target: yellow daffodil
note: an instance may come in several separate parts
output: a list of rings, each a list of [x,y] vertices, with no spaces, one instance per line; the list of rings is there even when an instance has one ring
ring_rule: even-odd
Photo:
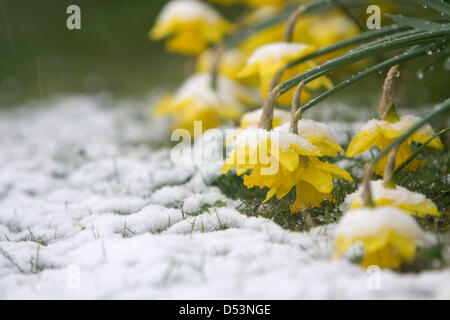
[[[226,5],[236,4],[237,3],[255,7],[267,6],[280,7],[285,3],[285,0],[210,0],[208,1],[219,3]]]
[[[240,50],[236,49],[231,49],[222,53],[220,56],[218,72],[233,79],[238,80],[238,74],[242,68],[245,64],[246,59],[244,55]],[[215,58],[214,55],[216,54],[213,50],[209,49],[203,53],[198,57],[197,64],[197,72],[207,72],[211,70],[213,62]]]
[[[232,24],[225,19],[209,5],[196,0],[173,0],[166,4],[157,18],[155,26],[151,29],[149,34],[152,39],[157,40],[170,37],[170,39],[166,42],[166,46],[169,51],[196,55],[201,53],[206,50],[209,44],[215,43],[221,40],[225,34],[229,33],[232,29]]]
[[[353,157],[371,149],[373,146],[377,146],[382,152],[393,140],[401,135],[417,122],[421,118],[409,115],[405,115],[399,119],[395,117],[390,121],[373,119],[366,123],[352,139],[346,153],[346,157]],[[412,153],[410,145],[413,142],[424,143],[434,135],[435,133],[428,123],[419,129],[398,147],[395,163],[395,168],[401,165]],[[387,155],[377,162],[375,170],[377,174],[382,175],[386,165],[388,156]],[[411,171],[415,171],[419,167],[425,164],[425,160],[418,160],[414,159],[405,167]],[[434,148],[443,149],[442,141],[437,137],[427,145]]]
[[[397,208],[393,207],[377,207],[373,208],[363,208],[347,212],[339,223],[336,232],[336,246],[335,257],[343,257],[352,246],[359,244],[362,246],[363,254],[361,265],[366,268],[373,265],[383,268],[398,268],[403,262],[407,262],[413,259],[415,255],[416,249],[423,239],[424,235],[414,218]]]
[[[250,102],[254,104],[259,103],[259,94],[250,88],[244,87],[231,79],[224,76],[218,76],[217,83],[217,87],[213,89],[211,83],[211,74],[207,73],[196,74],[188,79],[178,90],[175,95],[163,97],[157,104],[154,110],[155,117],[170,116],[174,118],[174,124],[173,129],[178,128],[184,128],[193,133],[193,129],[194,121],[202,121],[202,129],[204,130],[215,127],[226,120],[238,121],[246,104]]]
[[[244,184],[249,188],[256,186],[261,188],[268,187],[270,188],[266,198],[266,201],[276,194],[279,199],[285,196],[293,187],[297,181],[297,174],[303,167],[300,162],[300,156],[321,156],[320,151],[305,139],[290,133],[275,131],[268,131],[264,129],[259,129],[253,127],[242,130],[237,136],[235,140],[235,149],[225,162],[221,172],[223,174],[227,173],[231,168],[236,167],[236,174],[241,175],[252,169],[251,174],[244,176]]]
[[[404,187],[398,186],[391,188],[384,187],[382,180],[371,181],[371,186],[372,200],[376,206],[389,206],[396,207],[410,214],[420,216],[418,217],[423,217],[427,214],[439,216],[440,214],[436,206],[432,201],[428,199],[422,194],[410,191]],[[362,197],[362,188],[353,195],[351,195],[352,200],[350,209],[356,209],[361,207],[363,202]]]
[[[226,161],[222,170],[222,174],[228,172],[231,168],[236,167],[236,174],[241,175],[251,170],[251,173],[244,176],[244,183],[249,189],[257,186],[261,188],[269,187],[265,202],[275,195],[279,199],[283,198],[295,185],[297,194],[296,201],[290,206],[291,212],[303,211],[308,208],[319,206],[324,199],[330,199],[330,194],[333,189],[333,178],[344,178],[352,182],[351,176],[347,172],[336,165],[322,161],[317,157],[336,153],[329,150],[333,147],[328,146],[324,149],[327,153],[321,153],[321,148],[308,141],[308,137],[320,145],[324,145],[325,137],[317,138],[312,136],[311,123],[309,128],[304,130],[305,137],[287,132],[288,127],[284,125],[269,131],[252,127],[242,130],[235,138],[235,149]],[[341,150],[339,146],[332,144],[337,150]]]
[[[259,81],[263,96],[265,97],[275,75],[279,70],[289,62],[293,61],[314,51],[315,48],[313,46],[300,43],[293,43],[281,42],[264,45],[253,52],[253,53],[248,59],[246,65],[238,75],[242,77],[247,77],[255,75],[259,75]],[[312,60],[299,64],[285,71],[279,82],[287,80],[298,74],[302,73],[316,66]],[[329,88],[333,87],[331,81],[325,77],[321,77],[305,85],[307,89],[316,89],[322,86]],[[293,93],[296,88],[293,88],[279,97],[277,101],[282,104],[289,105],[292,100]],[[301,104],[309,100],[309,95],[307,90],[303,90]]]

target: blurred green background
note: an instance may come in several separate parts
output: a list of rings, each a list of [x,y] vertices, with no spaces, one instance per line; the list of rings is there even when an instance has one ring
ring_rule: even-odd
[[[103,1],[95,0],[73,1],[59,0],[0,0],[0,49],[0,106],[32,99],[38,99],[56,93],[65,93],[94,92],[106,90],[118,96],[130,96],[142,94],[156,86],[174,86],[182,77],[185,58],[164,51],[162,42],[155,43],[148,40],[147,34],[165,1],[161,0],[136,1],[118,0]],[[66,9],[71,3],[81,7],[81,30],[68,30],[66,26],[67,13]]]
[[[147,34],[158,14],[166,1],[162,0],[82,0],[78,1],[56,0],[0,0],[0,107],[15,105],[27,100],[38,100],[54,94],[93,93],[104,91],[110,92],[116,97],[139,97],[147,94],[152,88],[159,87],[170,90],[175,88],[185,78],[187,57],[165,52],[162,42],[149,41]],[[403,74],[408,77],[408,84],[402,83],[400,89],[402,102],[419,105],[425,102],[436,102],[448,95],[449,72],[445,72],[441,65],[427,73],[421,81],[414,75],[420,62],[416,61],[407,65]],[[367,104],[372,96],[376,97],[380,92],[371,88],[380,88],[384,75],[377,75],[366,80],[337,96],[336,99],[346,97],[357,104]],[[71,3],[81,7],[81,30],[68,30],[66,26],[67,13],[66,9]],[[219,5],[222,14],[230,18],[241,12],[241,6],[225,7]],[[352,9],[361,15],[364,8]]]

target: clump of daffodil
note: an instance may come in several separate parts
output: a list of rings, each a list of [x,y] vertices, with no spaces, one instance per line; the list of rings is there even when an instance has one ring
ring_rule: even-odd
[[[411,191],[403,187],[394,185],[395,186],[385,186],[382,180],[371,181],[372,202],[377,206],[387,206],[396,207],[410,214],[420,216],[418,217],[423,217],[427,214],[435,216],[439,216],[440,214],[435,204],[431,200],[426,198],[423,194]],[[363,189],[361,188],[353,194],[349,196],[350,202],[351,200],[350,210],[361,208],[363,203]]]
[[[278,42],[264,45],[254,51],[252,55],[248,58],[245,66],[238,75],[243,78],[258,75],[260,88],[265,98],[273,82],[274,77],[279,71],[283,67],[290,62],[306,55],[314,51],[315,47],[307,44],[299,43]],[[284,71],[279,81],[280,83],[317,66],[314,62],[310,61],[306,61]],[[329,89],[333,86],[331,82],[327,77],[321,77],[310,82],[306,85],[306,89],[316,89],[322,86]],[[293,95],[295,88],[294,87],[278,98],[279,103],[287,105],[292,101]],[[308,101],[310,96],[307,90],[304,90],[301,103]]]
[[[401,135],[415,124],[421,118],[410,115],[406,115],[399,118],[392,110],[385,120],[381,120],[373,119],[367,122],[352,139],[346,153],[346,157],[353,157],[371,149],[372,147],[377,146],[382,151],[395,139]],[[395,168],[397,168],[412,155],[411,142],[424,143],[432,137],[435,133],[429,124],[426,124],[416,131],[398,147],[397,155],[395,161]],[[382,175],[386,166],[388,156],[386,155],[376,164],[375,171],[377,174]],[[419,166],[426,164],[424,160],[413,159],[405,168],[411,171],[415,171]],[[442,141],[436,136],[427,146],[439,149],[443,149]]]
[[[288,128],[285,124],[270,131],[252,126],[245,129],[238,133],[235,139],[235,149],[225,162],[221,172],[223,175],[235,166],[237,175],[247,174],[244,177],[244,184],[249,188],[258,187],[262,188],[269,187],[265,202],[275,195],[279,199],[283,198],[295,185],[297,195],[294,203],[290,206],[291,212],[298,212],[310,208],[319,206],[322,201],[326,199],[330,200],[334,178],[344,178],[352,182],[351,176],[344,170],[333,164],[320,160],[319,157],[327,155],[335,156],[337,151],[343,151],[327,133],[322,134],[315,130],[323,129],[323,125],[309,120],[305,120],[305,130],[299,130],[299,134],[288,132]],[[299,128],[302,128],[302,119],[299,123]]]
[[[373,265],[383,268],[396,268],[400,267],[402,263],[410,261],[415,257],[416,249],[422,242],[425,238],[425,234],[420,228],[414,218],[398,208],[386,206],[381,206],[372,208],[362,208],[346,212],[338,225],[336,232],[336,245],[335,256],[340,257],[344,256],[352,246],[359,245],[362,247],[363,255],[361,265],[366,268]]]
[[[166,4],[157,18],[155,26],[151,29],[149,34],[152,39],[157,40],[164,38],[169,38],[166,43],[166,47],[170,51],[193,55],[199,54],[206,50],[210,44],[216,43],[222,39],[224,35],[230,33],[233,28],[232,24],[225,19],[220,14],[207,4],[196,0],[172,0]]]
[[[194,128],[194,121],[202,121],[202,131],[216,127],[227,120],[238,121],[247,103],[254,104],[258,104],[260,99],[258,92],[249,88],[243,86],[227,77],[219,75],[216,82],[216,87],[213,89],[211,73],[201,73],[194,75],[187,79],[174,95],[169,95],[162,98],[157,104],[154,109],[154,114],[156,117],[169,116],[173,118],[174,122],[172,129],[181,128],[189,130],[192,135]]]

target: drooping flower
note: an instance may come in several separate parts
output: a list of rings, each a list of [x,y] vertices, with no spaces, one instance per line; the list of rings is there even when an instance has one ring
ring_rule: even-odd
[[[363,254],[361,265],[366,268],[373,265],[383,268],[397,268],[404,262],[410,261],[414,258],[417,246],[421,243],[424,238],[424,234],[417,223],[414,218],[397,208],[385,206],[387,207],[364,208],[351,211],[345,213],[336,230],[336,246],[335,257],[343,257],[351,247],[358,244],[362,246]]]
[[[291,212],[298,212],[310,208],[319,206],[324,199],[331,199],[330,194],[333,189],[333,178],[342,178],[352,181],[351,177],[347,172],[336,165],[321,160],[317,157],[325,155],[333,155],[337,151],[331,151],[331,147],[341,148],[331,143],[331,146],[323,147],[328,137],[314,137],[312,127],[314,123],[305,121],[310,126],[302,131],[305,137],[288,132],[286,124],[269,131],[252,127],[242,130],[235,138],[235,149],[226,161],[222,170],[222,174],[228,172],[231,168],[236,167],[236,174],[241,175],[250,172],[244,176],[244,184],[249,188],[257,187],[261,188],[269,187],[265,202],[275,195],[279,199],[283,198],[295,185],[297,195],[294,203],[290,206]],[[318,147],[310,142],[308,138],[317,143]],[[299,129],[302,124],[300,120]],[[320,149],[325,150],[323,154]]]
[[[293,134],[273,130],[271,131],[251,127],[241,131],[236,137],[235,142],[235,149],[226,160],[221,172],[223,174],[227,173],[231,168],[236,167],[236,174],[241,175],[251,170],[250,174],[244,176],[244,184],[249,188],[256,186],[261,188],[270,187],[266,200],[270,199],[275,193],[279,199],[283,197],[293,188],[297,181],[297,176],[299,172],[303,167],[300,162],[300,156],[321,156],[320,151],[305,139]]]
[[[382,152],[392,141],[401,135],[417,122],[421,118],[407,114],[399,119],[395,117],[391,120],[377,120],[375,119],[368,121],[352,139],[346,153],[346,157],[353,157],[371,149],[373,146],[377,146]],[[401,143],[398,149],[395,161],[395,168],[397,168],[413,154],[410,146],[412,142],[424,143],[434,135],[435,133],[429,124],[426,124],[414,132],[408,139]],[[382,176],[386,166],[388,154],[376,163],[375,172]],[[425,165],[425,161],[414,159],[405,167],[410,171],[414,171],[420,166]],[[443,149],[442,141],[436,136],[427,146],[439,149]]]
[[[427,214],[437,216],[441,215],[440,214],[435,204],[431,200],[426,198],[423,194],[411,191],[401,186],[395,186],[392,188],[383,187],[383,180],[377,180],[375,181],[371,181],[371,186],[372,200],[376,206],[389,206],[396,207],[410,214],[420,216],[418,217],[423,217]],[[361,188],[350,196],[351,201],[350,210],[361,208],[363,202],[362,197],[363,190]]]
[[[221,40],[225,34],[231,32],[232,28],[232,24],[225,19],[211,7],[207,4],[196,0],[173,0],[166,4],[157,18],[155,26],[151,29],[149,34],[152,39],[157,40],[164,38],[169,38],[166,43],[166,46],[169,51],[196,55],[201,53],[207,49],[208,45],[215,43]]]
[[[239,74],[242,77],[247,77],[257,75],[259,78],[260,87],[265,98],[273,79],[276,73],[289,62],[293,61],[310,53],[315,50],[314,46],[300,43],[294,43],[280,42],[264,45],[257,49],[253,53],[247,60],[246,65]],[[280,82],[285,81],[297,75],[315,67],[315,63],[311,61],[306,61],[286,70],[281,77]],[[321,77],[308,83],[305,88],[314,90],[322,86],[329,89],[333,86],[331,82],[327,77]],[[289,105],[292,99],[295,88],[293,88],[279,97],[277,101],[282,104]],[[303,90],[301,104],[309,100],[309,95],[307,90]]]
[[[202,73],[191,76],[177,91],[174,95],[163,97],[157,104],[154,110],[155,117],[170,116],[174,118],[174,122],[173,129],[178,128],[183,128],[188,130],[193,134],[194,121],[202,121],[202,131],[216,127],[224,121],[229,120],[238,121],[245,107],[246,103],[257,104],[260,100],[258,92],[249,88],[243,86],[229,78],[224,76],[218,76],[217,81],[217,87],[213,89],[211,83],[211,73]]]

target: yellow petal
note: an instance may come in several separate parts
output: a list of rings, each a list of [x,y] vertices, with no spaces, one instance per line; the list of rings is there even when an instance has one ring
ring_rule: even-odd
[[[350,143],[347,150],[346,155],[348,157],[353,157],[363,152],[367,151],[376,144],[376,142],[381,134],[379,130],[360,130],[353,138]]]
[[[325,171],[320,169],[313,165],[310,165],[306,168],[305,168],[300,179],[307,182],[314,186],[319,192],[324,193],[331,193],[333,189],[333,185],[332,178],[331,174]]]

